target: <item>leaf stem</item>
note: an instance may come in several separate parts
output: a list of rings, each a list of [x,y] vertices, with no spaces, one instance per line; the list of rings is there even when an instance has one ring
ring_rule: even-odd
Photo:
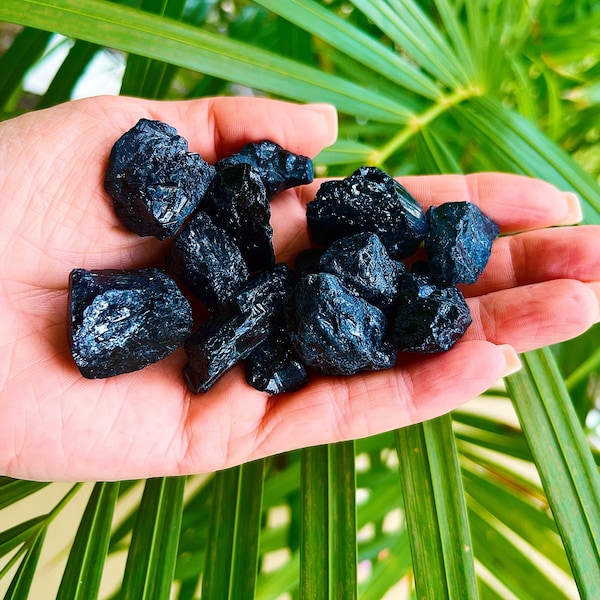
[[[61,511],[75,494],[79,491],[83,484],[79,482],[70,488],[70,489],[50,512],[48,512],[40,523],[35,528],[32,533],[25,541],[19,549],[4,567],[0,571],[0,580],[4,577],[21,556],[28,552],[42,533],[45,531],[52,521]]]
[[[457,88],[452,94],[440,96],[439,100],[420,115],[414,114],[409,118],[405,127],[401,130],[379,150],[371,154],[368,160],[368,165],[381,167],[387,159],[417,133],[424,128],[442,114],[463,101],[473,97],[482,95],[483,91],[479,86],[471,85],[465,88]]]
[[[579,383],[600,365],[600,349],[598,349],[575,369],[565,380],[565,384],[568,390],[572,391],[575,386]]]
[[[57,504],[47,515],[47,520],[45,526],[49,525],[53,519],[57,516],[68,503],[76,493],[80,490],[84,483],[75,483],[70,489]]]

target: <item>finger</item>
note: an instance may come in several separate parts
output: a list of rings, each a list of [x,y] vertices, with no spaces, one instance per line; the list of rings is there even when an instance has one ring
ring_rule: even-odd
[[[567,278],[583,281],[600,280],[600,226],[580,226],[555,228],[532,231],[499,238],[494,243],[490,259],[485,269],[475,284],[461,287],[466,296],[482,295],[494,291],[550,280]]]
[[[556,225],[574,224],[581,220],[582,214],[578,198],[570,192],[564,193],[545,181],[517,175],[491,172],[466,175],[440,175],[403,177],[398,179],[425,209],[450,201],[469,201],[479,206],[483,212],[498,224],[502,233],[506,233],[541,228]],[[316,182],[301,189],[302,194],[301,203],[304,205],[313,199],[321,182]]]
[[[211,163],[240,149],[246,143],[268,139],[293,152],[313,157],[324,147],[332,144],[337,137],[337,115],[335,107],[329,104],[302,104],[252,97],[221,97],[215,98],[175,102],[146,101],[144,108],[151,118],[161,120],[175,127],[190,143],[190,150],[198,152]],[[139,117],[133,111],[130,116],[136,120],[131,122],[131,128]]]
[[[482,296],[468,299],[473,321],[467,330],[463,340],[484,339],[497,344],[510,344],[518,352],[528,351],[576,337],[600,320],[600,282],[585,283],[569,279],[559,279],[495,292]]]
[[[582,217],[581,207],[576,196],[570,192],[564,193],[545,181],[517,175],[491,172],[466,175],[441,175],[422,177],[407,177],[399,179],[422,205],[426,209],[430,206],[452,201],[467,200],[479,206],[483,212],[499,225],[502,233],[541,228],[555,225],[572,224],[579,222]]]
[[[296,448],[365,437],[439,416],[459,406],[491,386],[507,371],[514,370],[518,360],[512,349],[495,346],[486,342],[473,341],[456,346],[449,352],[413,362],[407,366],[377,372],[363,373],[350,377],[323,377],[316,380],[307,391],[288,395],[272,400],[261,424],[250,458],[257,458]],[[234,464],[242,459],[233,448],[227,463]]]

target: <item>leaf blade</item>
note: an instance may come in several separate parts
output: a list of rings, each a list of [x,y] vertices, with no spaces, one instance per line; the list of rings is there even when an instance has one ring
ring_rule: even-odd
[[[592,597],[597,591],[597,583],[600,579],[600,477],[584,434],[553,356],[549,348],[523,354],[524,371],[507,378],[507,385],[524,432],[530,446],[573,571],[576,582],[583,597]]]
[[[315,599],[329,598],[329,541],[328,524],[329,514],[328,491],[328,446],[318,446],[301,450],[301,517],[300,564],[300,597]]]
[[[57,599],[84,600],[97,597],[99,591],[103,568],[110,540],[112,518],[119,491],[119,484],[100,482],[95,484],[71,548],[63,576],[58,590]]]
[[[133,530],[120,594],[120,598],[133,598],[141,600],[161,599],[169,596],[176,561],[177,545],[181,523],[185,477],[147,479]]]
[[[477,588],[465,498],[456,448],[449,414],[435,419],[395,431],[407,524],[409,529],[417,595],[426,598],[454,598],[458,599],[477,598]]]
[[[329,515],[330,557],[330,586],[332,598],[356,599],[358,594],[357,581],[356,507],[355,503],[356,493],[355,460],[354,443],[350,441],[330,445],[328,449],[329,455]]]
[[[208,541],[202,585],[202,597],[218,600],[228,600],[230,591],[236,515],[240,475],[240,467],[235,467],[216,473],[212,498],[212,510],[209,524]]]
[[[366,34],[349,22],[311,0],[289,0],[283,3],[278,0],[255,0],[255,2],[290,21],[333,46],[344,53],[403,87],[425,97],[434,99],[440,96],[440,92],[435,83],[407,61],[372,37]]]
[[[241,465],[240,473],[233,547],[231,585],[229,596],[231,600],[253,600],[255,596],[258,563],[259,557],[258,553],[262,512],[263,487],[265,472],[265,459]]]
[[[0,6],[0,19],[59,32],[67,36],[130,52],[221,78],[225,72],[229,81],[301,101],[333,102],[341,111],[367,118],[394,123],[404,123],[411,114],[400,104],[382,95],[317,69],[240,42],[201,30],[195,27],[124,6],[114,5],[108,13],[102,0],[5,0]]]
[[[4,598],[4,600],[21,600],[28,597],[29,593],[36,571],[46,534],[47,529],[45,527],[40,529],[21,562],[14,577],[13,578]]]

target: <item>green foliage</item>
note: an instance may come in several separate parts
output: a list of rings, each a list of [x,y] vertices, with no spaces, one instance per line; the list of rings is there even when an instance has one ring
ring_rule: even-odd
[[[591,452],[589,424],[599,423],[593,404],[598,395],[600,331],[597,326],[576,340],[525,356],[525,369],[473,407],[406,430],[333,446],[296,451],[208,476],[74,486],[56,503],[51,499],[55,486],[0,478],[0,519],[36,497],[49,508],[0,529],[0,592],[7,598],[47,597],[74,598],[167,598],[250,598],[381,598],[393,588],[428,598],[592,598],[598,596],[600,516],[597,452]],[[394,174],[501,170],[541,177],[582,197],[586,222],[600,223],[600,2],[594,0],[510,2],[499,0],[263,0],[249,1],[189,0],[2,0],[0,20],[24,26],[0,59],[0,112],[4,118],[67,100],[100,52],[121,56],[126,64],[121,93],[171,99],[246,92],[302,101],[334,102],[340,111],[340,140],[316,158],[321,172],[331,175],[347,174],[361,164],[379,165]],[[45,590],[39,559],[54,532],[56,515],[67,510],[79,526],[67,551],[59,550],[54,560],[63,576],[56,590]],[[69,37],[70,49],[44,94],[32,97],[24,87],[25,76],[42,58],[53,32]],[[116,569],[118,584],[104,583]],[[87,504],[73,502],[89,490]]]

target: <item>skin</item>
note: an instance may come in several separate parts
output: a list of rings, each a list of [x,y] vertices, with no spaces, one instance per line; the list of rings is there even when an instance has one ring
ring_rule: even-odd
[[[509,235],[496,240],[488,267],[477,283],[463,288],[473,314],[473,323],[463,339],[449,353],[401,360],[395,369],[343,378],[316,376],[304,390],[272,398],[245,385],[240,366],[227,373],[206,395],[190,396],[180,376],[185,357],[182,350],[141,371],[103,380],[84,380],[70,356],[67,323],[67,280],[72,268],[140,268],[159,264],[170,242],[138,237],[120,224],[101,185],[109,151],[116,139],[143,117],[169,122],[209,163],[236,150],[247,142],[268,138],[293,151],[312,156],[337,138],[336,112],[328,105],[303,106],[261,99],[230,98],[164,103],[102,96],[28,114],[0,124],[0,466],[0,474],[35,480],[110,480],[208,472],[299,447],[371,435],[441,415],[469,400],[518,367],[517,353],[575,337],[599,320],[600,272],[600,227],[567,227],[581,218],[576,199],[539,180],[493,173],[464,176],[408,177],[401,181],[425,207],[458,198],[476,203]],[[271,204],[277,257],[285,262],[310,244],[305,221],[305,205],[314,195],[319,183],[283,193]]]

